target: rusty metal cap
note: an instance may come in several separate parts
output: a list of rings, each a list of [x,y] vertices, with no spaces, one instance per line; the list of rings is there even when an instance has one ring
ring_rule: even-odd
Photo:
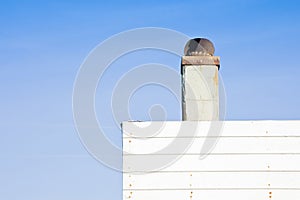
[[[187,56],[213,56],[214,54],[215,49],[213,44],[210,40],[203,38],[196,38],[189,40],[185,46],[184,51],[184,55]]]

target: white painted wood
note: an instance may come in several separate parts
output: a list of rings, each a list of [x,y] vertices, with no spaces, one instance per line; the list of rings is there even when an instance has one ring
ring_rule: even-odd
[[[186,99],[183,105],[184,106],[184,110],[187,116],[186,118],[192,121],[197,119],[200,120],[210,120],[208,119],[214,120],[218,120],[219,118],[219,101],[213,99],[211,100],[198,100]]]
[[[232,190],[192,190],[183,190],[185,191],[177,190],[172,191],[166,190],[144,191],[124,191],[123,200],[165,200],[167,199],[174,200],[219,200],[223,199],[227,200],[296,200],[300,199],[300,192],[297,190],[273,190],[269,189],[261,190],[239,190],[236,189]]]
[[[212,120],[219,120],[219,111],[218,74],[218,67],[213,65],[187,65],[182,67],[182,82],[183,92],[182,98],[183,120],[195,121]]]
[[[183,173],[175,172],[170,173],[150,173],[143,175],[132,175],[124,180],[123,185],[124,190],[129,189],[135,190],[144,189],[149,189],[149,188],[158,190],[162,188],[167,189],[188,189],[186,188],[194,189],[209,189],[224,188],[222,189],[235,188],[241,189],[246,188],[254,188],[256,189],[269,187],[269,184],[273,188],[279,188],[286,189],[293,188],[300,185],[300,172],[295,173],[285,172],[216,172],[181,172]]]
[[[199,155],[190,155],[182,156],[175,162],[170,165],[160,170],[163,171],[180,171],[184,171],[188,172],[193,171],[252,171],[264,171],[268,170],[281,171],[300,171],[300,155],[295,155],[291,154],[285,155],[257,155],[253,154],[237,155],[229,155],[211,155],[206,157],[202,160],[199,159]],[[134,160],[130,159],[135,156],[123,156],[123,168],[125,172],[135,172],[134,167]],[[153,155],[149,155],[157,159],[163,158],[167,159],[168,155],[159,155],[157,156]],[[150,156],[141,155],[146,157]]]
[[[273,153],[271,154],[290,153],[296,153],[300,154],[300,137],[222,137],[218,139],[216,146],[210,154],[246,154],[244,153],[266,154]],[[146,139],[132,138],[124,138],[123,143],[123,150],[129,154],[146,154],[155,153],[171,144],[174,140],[174,138],[150,138]],[[216,138],[176,138],[176,140],[182,141],[187,143],[190,141],[191,145],[184,154],[199,154],[203,145],[206,140],[210,140],[214,141]],[[166,154],[182,154],[176,149],[172,149]]]
[[[282,200],[288,199],[295,200],[300,199],[300,121],[229,121],[223,122],[223,130],[213,151],[203,159],[200,159],[200,151],[203,144],[207,139],[214,140],[218,134],[208,133],[211,122],[165,122],[158,132],[152,134],[148,132],[147,125],[161,126],[160,122],[127,122],[123,123],[123,146],[124,150],[123,161],[123,199],[144,200],[154,200],[167,199],[178,200],[203,199],[207,200],[228,199],[235,200],[246,199],[265,200],[269,199]],[[136,170],[138,165],[136,157],[144,158],[142,163],[147,165],[147,161],[166,160],[175,155],[179,157],[174,162],[158,170]],[[174,140],[193,141],[187,152],[183,154],[175,148],[166,153],[157,155],[157,151],[167,146]],[[177,139],[180,128],[184,127],[185,132]]]
[[[194,65],[188,65],[190,66],[185,66],[183,71],[184,83],[190,85],[183,85],[185,88],[185,98],[186,100],[190,99],[195,100],[209,100],[213,99],[217,100],[219,98],[218,95],[218,67],[216,66],[209,66],[202,65],[204,66]]]
[[[296,136],[300,137],[300,128],[299,121],[295,120],[286,121],[284,120],[282,121],[219,121],[201,121],[197,122],[185,121],[180,122],[176,121],[161,122],[157,121],[147,122],[123,122],[122,124],[123,138],[130,137],[138,137],[147,138],[147,135],[152,135],[156,137],[169,137],[171,138],[178,137],[179,130],[183,127],[184,129],[188,128],[184,136],[187,137],[207,137],[207,134],[210,127],[221,123],[223,128],[220,136],[225,137],[243,137],[248,136],[252,137],[259,136],[274,137],[281,136],[279,137],[290,136]],[[152,134],[148,133],[149,129],[146,128],[150,126],[155,126],[160,127],[160,131]],[[193,127],[197,127],[196,133],[191,131]]]

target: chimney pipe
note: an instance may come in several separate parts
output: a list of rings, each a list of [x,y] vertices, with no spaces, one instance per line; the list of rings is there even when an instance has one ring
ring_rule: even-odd
[[[183,121],[212,121],[219,120],[219,97],[218,72],[220,65],[220,58],[214,55],[214,46],[212,42],[207,39],[201,38],[196,38],[188,41],[185,47],[184,51],[184,55],[182,58],[181,66],[182,82],[182,115]]]

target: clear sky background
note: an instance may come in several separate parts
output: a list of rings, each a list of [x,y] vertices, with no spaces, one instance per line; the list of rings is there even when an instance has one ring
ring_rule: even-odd
[[[299,1],[244,0],[170,1],[67,1],[63,0],[41,1],[1,1],[0,8],[0,133],[0,199],[11,200],[69,200],[122,199],[122,174],[102,165],[91,157],[84,148],[75,130],[72,115],[72,90],[76,75],[83,60],[97,44],[114,34],[130,29],[144,27],[160,27],[174,29],[192,37],[207,37],[215,43],[216,55],[221,56],[221,68],[220,73],[223,78],[227,99],[227,120],[272,119],[300,119],[300,66],[299,62],[300,54],[300,5]],[[107,84],[97,94],[97,99],[106,97],[118,77],[136,65],[151,62],[161,62],[169,65],[179,72],[180,58],[163,52],[143,51],[118,60],[106,75]],[[149,86],[136,93],[130,105],[135,119],[150,120],[147,110],[152,103],[165,104],[169,120],[180,120],[180,105],[168,91],[154,86]],[[101,112],[101,108],[108,109],[108,100],[102,102],[98,100],[97,107],[100,111],[96,114],[102,122],[108,136],[117,146],[121,146],[121,132],[114,125],[108,112]]]

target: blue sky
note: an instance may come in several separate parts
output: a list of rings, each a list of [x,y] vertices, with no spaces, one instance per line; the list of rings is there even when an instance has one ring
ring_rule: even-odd
[[[176,30],[192,37],[207,37],[215,43],[216,55],[221,56],[221,74],[223,79],[227,98],[227,120],[268,119],[300,119],[299,105],[300,99],[300,67],[298,62],[300,39],[300,5],[298,1],[243,0],[215,1],[106,1],[10,1],[1,1],[0,12],[0,89],[1,93],[0,104],[0,199],[14,200],[19,199],[41,200],[92,199],[121,199],[122,184],[121,173],[112,170],[100,164],[89,155],[83,147],[75,130],[72,115],[72,90],[76,75],[83,60],[95,46],[112,35],[129,29],[145,27],[162,27]],[[166,108],[170,113],[167,119],[180,120],[179,105],[170,94],[160,88],[145,87],[141,92],[136,94],[130,107],[135,117],[141,120],[150,120],[146,110],[153,103],[166,104]],[[114,80],[133,65],[151,62],[164,62],[179,72],[179,58],[162,52],[138,52],[116,62],[107,75],[107,80]],[[111,140],[120,147],[121,135],[117,128],[113,126],[107,113],[99,112],[98,117],[104,119],[103,123]],[[97,93],[98,97],[110,91],[113,81],[108,81],[103,90]],[[135,63],[134,57],[140,57]]]

